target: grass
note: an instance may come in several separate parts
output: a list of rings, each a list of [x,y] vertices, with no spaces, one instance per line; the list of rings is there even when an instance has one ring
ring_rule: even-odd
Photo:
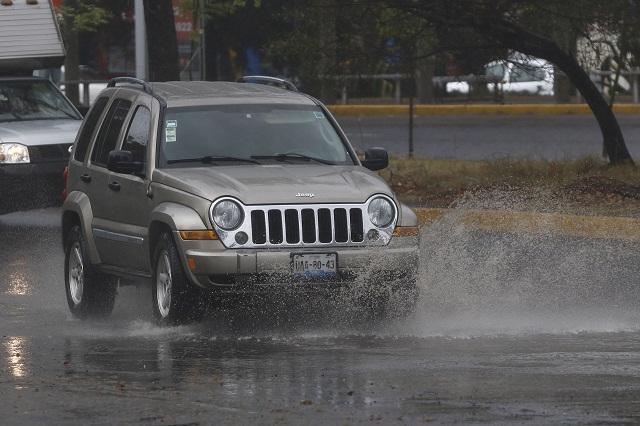
[[[504,159],[489,161],[474,161],[397,157],[392,157],[388,168],[379,173],[387,180],[402,200],[411,204],[434,207],[446,207],[464,194],[481,191],[501,189],[544,192],[561,194],[574,202],[591,205],[610,204],[612,200],[618,203],[626,201],[640,205],[640,168],[632,166],[610,166],[600,158],[590,157],[574,161],[555,161]]]

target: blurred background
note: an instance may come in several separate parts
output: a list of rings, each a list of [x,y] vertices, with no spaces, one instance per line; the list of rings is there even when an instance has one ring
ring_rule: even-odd
[[[640,24],[636,0],[593,1],[570,2],[556,1],[494,1],[478,0],[459,2],[394,0],[365,2],[329,0],[154,0],[142,2],[146,17],[147,69],[145,77],[151,80],[235,80],[243,75],[262,74],[290,79],[303,90],[330,104],[407,104],[412,96],[419,103],[567,103],[583,101],[570,75],[557,64],[529,52],[517,53],[517,40],[509,40],[494,31],[498,19],[518,26],[514,31],[525,31],[540,36],[574,57],[600,91],[612,102],[638,102],[638,59],[640,52]],[[61,85],[65,81],[90,81],[91,100],[101,88],[98,82],[117,76],[136,75],[135,42],[135,0],[53,0],[67,48],[66,71],[48,71]],[[68,97],[78,105],[86,102],[75,87],[72,83],[67,90]]]

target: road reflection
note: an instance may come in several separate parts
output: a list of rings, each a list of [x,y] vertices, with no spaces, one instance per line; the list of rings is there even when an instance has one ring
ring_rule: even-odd
[[[99,382],[113,382],[116,378],[126,384],[129,392],[140,392],[140,396],[169,389],[198,396],[199,402],[246,409],[247,405],[271,402],[274,407],[323,403],[328,405],[363,407],[376,403],[360,392],[377,378],[371,371],[358,369],[361,357],[356,351],[337,348],[328,342],[303,342],[252,338],[242,339],[192,338],[173,340],[137,339],[100,340],[70,339],[65,344],[65,365],[84,375],[88,374]]]
[[[3,343],[5,353],[6,365],[5,370],[9,372],[14,378],[20,378],[25,376],[28,372],[28,357],[27,340],[22,337],[8,337]]]
[[[9,269],[6,279],[7,283],[7,289],[5,290],[5,294],[13,296],[22,296],[31,295],[32,291],[27,275],[23,271],[25,269],[26,262],[22,261],[7,265]]]

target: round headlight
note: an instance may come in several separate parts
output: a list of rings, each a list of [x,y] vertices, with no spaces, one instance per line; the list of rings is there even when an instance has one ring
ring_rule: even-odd
[[[223,200],[215,205],[213,209],[213,220],[217,226],[225,230],[232,230],[240,226],[243,220],[243,212],[240,206],[236,202],[228,200]]]
[[[24,145],[16,143],[0,143],[0,163],[9,164],[30,163],[30,158],[28,148]]]
[[[370,221],[376,226],[382,228],[389,226],[392,222],[395,214],[395,210],[393,206],[390,201],[381,197],[379,197],[372,200],[369,204],[368,209],[368,213]]]

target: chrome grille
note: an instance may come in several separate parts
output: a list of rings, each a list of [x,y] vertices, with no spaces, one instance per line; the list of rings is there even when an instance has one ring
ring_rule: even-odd
[[[353,246],[384,246],[390,241],[397,219],[397,207],[394,220],[384,228],[377,227],[371,222],[367,211],[370,201],[378,197],[387,198],[395,205],[391,199],[384,195],[373,195],[366,203],[350,204],[297,204],[275,205],[242,205],[245,219],[237,229],[225,230],[216,226],[212,218],[212,212],[215,204],[225,199],[237,200],[225,197],[219,199],[210,206],[210,219],[223,244],[228,248],[277,248]],[[239,239],[247,243],[238,243],[238,234],[247,234]]]
[[[251,225],[251,242],[255,245],[319,245],[337,243],[360,243],[364,242],[362,207],[335,207],[321,206],[317,207],[308,206],[294,207],[268,207],[250,210]]]

